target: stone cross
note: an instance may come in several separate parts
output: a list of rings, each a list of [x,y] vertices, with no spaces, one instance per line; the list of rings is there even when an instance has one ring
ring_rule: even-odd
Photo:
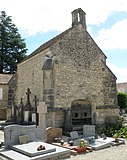
[[[46,128],[46,125],[45,116],[47,112],[47,107],[45,103],[46,102],[39,102],[39,106],[37,106],[37,112],[39,115],[39,123],[38,127],[44,129]]]

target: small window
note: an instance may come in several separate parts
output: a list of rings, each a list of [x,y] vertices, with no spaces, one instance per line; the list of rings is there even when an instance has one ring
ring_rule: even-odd
[[[75,113],[75,118],[78,117],[78,113]]]
[[[78,22],[80,22],[80,16],[78,12]]]

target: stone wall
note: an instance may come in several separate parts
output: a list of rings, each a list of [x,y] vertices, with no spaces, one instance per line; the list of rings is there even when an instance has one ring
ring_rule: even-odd
[[[55,111],[48,111],[47,115],[46,116],[46,126],[48,127],[52,127],[50,126],[55,127],[63,127],[64,122],[64,118],[65,114],[64,116],[64,111],[60,110],[62,111],[58,110],[53,110]]]
[[[2,90],[2,99],[0,99],[0,120],[5,120],[6,118],[7,111],[8,101],[8,85],[2,85],[1,83],[0,87]]]
[[[17,84],[16,99],[16,103],[19,104],[20,102],[21,97],[23,98],[23,102],[25,101],[26,103],[26,92],[27,88],[30,88],[32,94],[31,95],[31,102],[33,98],[34,100],[34,95],[37,95],[37,98],[39,98],[39,101],[43,101],[43,72],[42,67],[44,63],[44,57],[47,52],[50,52],[49,49],[47,49],[43,51],[34,56],[18,65],[17,74]]]

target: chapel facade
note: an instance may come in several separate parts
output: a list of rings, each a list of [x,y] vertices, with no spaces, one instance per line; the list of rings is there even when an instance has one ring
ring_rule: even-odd
[[[18,106],[21,98],[26,102],[25,95],[27,88],[29,88],[31,92],[31,100],[36,95],[39,101],[44,101],[47,106],[48,113],[46,115],[46,126],[58,127],[62,127],[73,126],[73,128],[79,128],[86,124],[91,124],[100,125],[108,122],[113,122],[119,113],[117,102],[116,78],[112,71],[107,67],[106,62],[106,58],[107,58],[103,52],[98,46],[88,32],[86,26],[86,15],[84,11],[80,8],[72,11],[72,26],[68,29],[62,33],[42,45],[38,48],[23,61],[16,67],[18,67],[16,75],[17,79],[17,84],[15,98],[15,102]]]

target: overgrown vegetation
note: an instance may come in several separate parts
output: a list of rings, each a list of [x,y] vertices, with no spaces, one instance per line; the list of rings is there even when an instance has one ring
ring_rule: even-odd
[[[127,127],[122,127],[119,129],[117,129],[113,127],[110,127],[103,131],[103,132],[106,136],[111,137],[124,138],[126,138],[127,140]]]
[[[127,140],[127,127],[121,127],[123,128],[119,128],[121,129],[117,131],[113,136],[113,137],[118,138],[126,138]]]
[[[118,106],[121,108],[119,109],[127,108],[127,94],[126,93],[118,92],[117,94]]]
[[[99,135],[103,134],[109,137],[125,138],[127,139],[127,127],[124,127],[123,125],[124,119],[121,117],[117,117],[117,123],[113,125],[112,123],[112,125],[108,125],[108,123],[105,128],[105,129],[102,130],[98,132]]]

